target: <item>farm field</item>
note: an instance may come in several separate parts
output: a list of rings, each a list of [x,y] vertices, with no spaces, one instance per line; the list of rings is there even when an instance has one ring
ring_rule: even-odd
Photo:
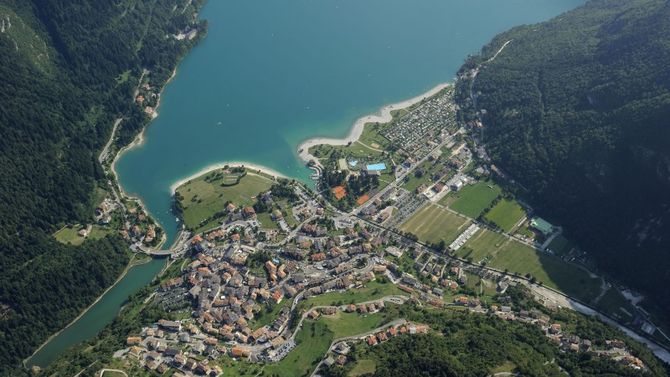
[[[469,221],[433,204],[430,204],[417,212],[407,221],[401,225],[400,230],[415,234],[421,241],[431,243],[438,243],[443,240],[448,244],[452,242],[466,228]]]
[[[496,185],[490,182],[479,182],[473,185],[468,185],[464,187],[458,192],[453,194],[452,202],[450,208],[467,216],[473,218],[478,218],[483,211],[490,206],[493,201],[501,194],[502,190]]]
[[[182,219],[188,228],[200,231],[212,224],[200,224],[203,220],[208,219],[218,212],[222,212],[225,208],[224,204],[229,200],[239,207],[251,205],[255,202],[256,195],[269,189],[274,182],[270,179],[253,173],[249,173],[242,177],[237,184],[228,185],[232,178],[222,175],[216,175],[217,171],[187,182],[178,188],[176,192],[180,195],[183,209]]]
[[[488,220],[494,223],[503,230],[507,232],[511,231],[518,222],[526,215],[524,209],[515,201],[503,199],[491,209],[485,216]]]
[[[600,290],[600,280],[591,278],[585,271],[556,257],[540,252],[515,240],[511,240],[502,235],[489,230],[483,229],[476,233],[456,255],[462,258],[471,257],[473,262],[477,263],[486,261],[489,266],[501,270],[507,270],[511,273],[517,273],[522,276],[529,274],[533,276],[540,282],[549,287],[564,291],[586,301],[595,298]]]

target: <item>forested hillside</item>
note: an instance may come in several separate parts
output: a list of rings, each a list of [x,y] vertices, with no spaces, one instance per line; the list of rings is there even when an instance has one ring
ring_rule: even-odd
[[[170,36],[193,25],[193,14],[202,1],[172,0],[168,1],[130,0],[101,1],[85,0],[2,0],[0,6],[0,148],[0,282],[0,374],[6,374],[51,334],[64,326],[116,279],[128,261],[127,247],[116,237],[86,242],[80,247],[63,246],[50,235],[65,223],[90,222],[96,205],[94,192],[97,187],[105,184],[106,178],[97,160],[98,154],[110,135],[114,118],[125,117],[120,132],[122,142],[128,142],[148,120],[139,107],[133,105],[133,93],[144,68],[150,70],[153,82],[160,85],[169,77],[178,60],[195,41],[180,41]]]
[[[542,24],[515,28],[495,38],[480,57],[472,57],[461,70],[463,74],[492,54],[507,41],[512,41],[494,61],[483,65],[470,93],[471,79],[461,80],[458,90],[465,120],[473,120],[479,110],[484,125],[483,140],[495,164],[508,173],[526,189],[524,193],[541,215],[563,226],[582,248],[595,256],[599,266],[617,280],[630,285],[648,295],[646,305],[657,308],[656,314],[670,312],[670,191],[670,3],[664,0],[592,0],[582,7]]]
[[[367,376],[389,377],[394,376],[437,376],[454,377],[503,375],[538,376],[667,376],[667,369],[647,348],[631,340],[627,340],[627,347],[647,364],[646,370],[637,370],[596,354],[595,349],[604,347],[608,339],[619,339],[624,334],[596,319],[583,316],[568,310],[548,310],[536,302],[525,287],[515,286],[506,293],[512,307],[533,312],[541,311],[566,328],[570,328],[579,339],[589,339],[595,347],[591,352],[564,352],[536,326],[490,316],[452,310],[437,311],[408,305],[399,309],[401,316],[414,322],[428,325],[433,332],[426,335],[408,336],[397,336],[376,346],[358,345],[346,356],[351,359],[365,361],[375,366]],[[327,377],[335,377],[355,375],[350,367],[331,366],[323,375]]]

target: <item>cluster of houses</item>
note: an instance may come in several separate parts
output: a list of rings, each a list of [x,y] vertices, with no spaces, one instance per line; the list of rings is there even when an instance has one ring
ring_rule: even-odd
[[[219,370],[201,360],[213,360],[222,355],[268,361],[279,361],[295,346],[289,324],[292,309],[290,302],[336,290],[343,290],[362,285],[375,279],[375,271],[382,272],[387,269],[382,265],[373,267],[365,263],[375,250],[379,250],[390,241],[365,229],[350,226],[340,231],[338,236],[329,236],[326,227],[316,220],[305,222],[290,240],[271,250],[258,241],[258,228],[251,225],[255,216],[251,211],[232,209],[232,213],[239,213],[241,218],[233,221],[234,226],[224,226],[191,240],[191,247],[196,254],[192,262],[184,267],[180,276],[164,282],[156,295],[155,301],[168,311],[183,309],[191,318],[178,322],[163,320],[129,340],[128,349],[120,353],[126,357],[134,357],[145,367],[160,372],[166,368],[173,367],[186,374],[216,374]],[[372,303],[355,310],[378,311],[383,303]],[[272,315],[271,322],[261,326],[258,318]],[[258,255],[273,256],[259,262]],[[193,365],[189,359],[200,360]],[[260,253],[265,250],[273,253]]]
[[[142,245],[151,246],[157,245],[161,240],[162,230],[154,224],[150,217],[145,212],[142,207],[137,206],[127,208],[125,219],[120,233],[122,237],[133,244],[132,249],[136,249]]]
[[[506,320],[522,322],[539,326],[551,342],[559,346],[562,351],[575,353],[584,352],[590,352],[601,357],[606,357],[614,360],[636,370],[642,370],[646,369],[645,364],[638,358],[632,355],[624,342],[620,340],[606,340],[603,345],[598,346],[592,340],[583,338],[565,331],[564,327],[559,323],[551,322],[551,318],[547,315],[538,310],[523,310],[515,311],[509,306],[501,305],[503,306],[491,305],[488,312],[493,315]]]
[[[430,329],[427,325],[410,323],[405,323],[391,326],[386,329],[369,335],[340,342],[333,345],[331,353],[327,354],[322,364],[328,367],[335,365],[343,366],[350,361],[348,356],[351,351],[352,344],[360,342],[364,342],[369,346],[375,346],[398,336],[409,335],[426,334]]]
[[[115,353],[116,357],[122,356],[131,359],[137,360],[142,366],[159,374],[163,374],[172,369],[176,370],[173,376],[205,375],[214,377],[221,375],[223,371],[220,366],[210,363],[211,358],[203,358],[202,355],[208,355],[213,358],[221,354],[232,354],[239,351],[221,346],[216,338],[211,337],[201,332],[197,326],[180,322],[161,319],[151,327],[142,328],[140,335],[128,337],[126,341],[128,348]]]
[[[119,205],[115,201],[108,197],[107,196],[95,210],[95,219],[98,224],[102,225],[106,225],[110,223],[112,219],[113,212],[119,208]]]
[[[135,101],[137,105],[141,107],[146,115],[152,118],[156,118],[157,114],[155,110],[159,100],[159,93],[156,92],[150,84],[148,79],[144,79],[144,81],[137,90],[135,94]],[[145,70],[145,74],[143,77],[150,73]]]

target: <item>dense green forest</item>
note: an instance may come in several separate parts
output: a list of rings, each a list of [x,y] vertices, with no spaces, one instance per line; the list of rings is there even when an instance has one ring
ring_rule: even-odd
[[[646,303],[666,324],[670,323],[670,289],[670,189],[670,4],[666,0],[591,0],[586,5],[542,24],[519,27],[497,36],[483,51],[482,55],[470,58],[459,73],[464,74],[495,52],[507,41],[511,41],[504,51],[492,62],[484,64],[470,92],[471,79],[460,80],[458,87],[458,97],[465,120],[473,120],[478,111],[484,123],[483,138],[493,162],[521,184],[527,197],[540,215],[564,227],[568,235],[595,258],[600,268],[615,279],[647,294]]]
[[[9,370],[15,367],[52,333],[63,327],[115,280],[128,262],[128,248],[116,237],[86,242],[80,247],[65,246],[56,242],[50,234],[66,223],[91,222],[97,189],[107,181],[97,160],[98,154],[109,137],[114,119],[125,117],[119,132],[120,143],[128,142],[149,120],[133,102],[133,94],[143,69],[150,70],[152,84],[160,88],[195,40],[179,41],[169,36],[190,27],[205,28],[203,23],[194,24],[194,13],[203,1],[172,0],[168,1],[130,0],[99,1],[87,0],[2,0],[0,4],[0,17],[3,21],[0,41],[0,177],[0,301],[0,374],[14,374]]]

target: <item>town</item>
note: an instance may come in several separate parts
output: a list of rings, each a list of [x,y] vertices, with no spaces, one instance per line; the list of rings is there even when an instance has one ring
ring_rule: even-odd
[[[317,146],[309,152],[319,160],[308,161],[318,174],[315,193],[308,185],[245,166],[226,166],[183,183],[175,192],[175,209],[184,223],[182,234],[169,252],[172,264],[181,264],[175,274],[164,280],[147,302],[166,312],[165,317],[127,336],[126,346],[113,355],[124,365],[177,376],[241,374],[240,367],[286,375],[318,374],[320,369],[348,365],[347,350],[356,344],[374,346],[396,336],[410,336],[431,332],[429,324],[413,323],[397,316],[398,310],[409,305],[422,305],[443,310],[465,309],[475,315],[493,316],[538,327],[564,352],[588,352],[643,371],[646,366],[621,339],[587,339],[572,333],[559,321],[552,320],[551,314],[583,303],[614,302],[608,314],[630,324],[645,322],[614,286],[587,272],[585,256],[562,235],[562,229],[533,214],[532,208],[514,197],[496,177],[496,168],[487,163],[486,152],[474,145],[465,129],[457,125],[450,87],[438,94],[396,114],[389,124],[368,124],[357,143],[344,146]],[[515,308],[505,292],[515,287],[524,287],[544,311]],[[325,322],[331,336],[323,348],[308,349],[307,326],[314,332]]]

